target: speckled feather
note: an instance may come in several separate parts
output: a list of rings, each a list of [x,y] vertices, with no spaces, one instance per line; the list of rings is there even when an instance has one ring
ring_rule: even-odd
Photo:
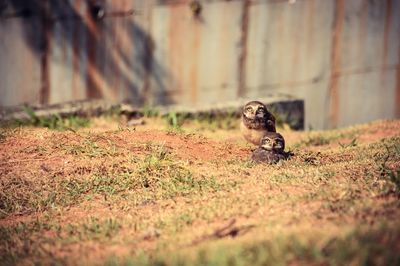
[[[276,152],[274,151],[268,151],[260,147],[253,151],[253,152],[251,156],[251,160],[258,163],[265,163],[272,164],[276,163],[280,160],[286,159],[286,158],[285,154]]]
[[[275,123],[275,118],[270,112],[266,113],[265,117],[261,118],[250,119],[246,117],[242,114],[242,119],[243,123],[248,129],[265,130],[269,132],[276,132]]]

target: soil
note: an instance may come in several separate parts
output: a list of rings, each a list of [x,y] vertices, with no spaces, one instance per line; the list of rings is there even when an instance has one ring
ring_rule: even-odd
[[[284,173],[280,169],[281,165],[245,167],[254,146],[247,144],[236,130],[210,131],[187,127],[184,132],[159,129],[158,125],[152,128],[147,120],[146,125],[119,131],[117,123],[104,127],[62,132],[39,128],[24,128],[5,131],[6,137],[0,141],[0,174],[3,184],[16,185],[14,193],[21,193],[18,187],[21,180],[45,186],[56,176],[86,176],[96,171],[108,172],[117,167],[129,167],[128,155],[143,158],[154,152],[154,147],[161,147],[171,153],[173,158],[196,174],[209,176],[214,173],[217,181],[233,181],[240,184],[232,189],[224,189],[187,196],[183,195],[150,201],[137,205],[129,205],[120,200],[109,201],[99,194],[75,204],[39,211],[25,210],[6,213],[0,220],[0,226],[7,228],[18,224],[50,219],[61,225],[79,224],[91,217],[102,219],[108,217],[121,221],[122,229],[109,240],[85,239],[71,244],[59,243],[51,251],[52,257],[70,257],[69,263],[76,263],[75,259],[85,254],[83,261],[92,262],[106,259],[111,253],[119,256],[136,255],[135,250],[153,251],[161,245],[176,240],[167,247],[173,249],[190,248],[224,238],[258,238],[260,233],[284,228],[292,233],[302,228],[306,231],[321,228],[334,233],[342,227],[355,226],[365,223],[374,225],[381,219],[388,221],[400,216],[399,206],[392,203],[398,200],[394,194],[380,195],[361,190],[368,185],[360,185],[355,180],[368,171],[377,179],[378,173],[364,165],[352,169],[345,162],[358,162],[357,151],[340,147],[356,139],[356,147],[364,147],[400,135],[400,120],[375,122],[340,131],[342,135],[323,145],[308,146],[301,143],[315,133],[282,130],[281,134],[285,137],[289,147],[293,148],[294,155],[291,161],[284,163]],[[295,168],[299,164],[307,162],[313,165],[327,165],[340,170],[332,175],[331,179],[290,181],[271,181],[271,177],[278,178],[282,175],[295,177],[313,175],[318,176],[320,170],[312,168]],[[47,238],[56,238],[57,232],[51,229],[41,231]],[[32,256],[43,260],[43,255],[32,252],[26,255],[27,261]],[[366,206],[358,208],[359,201],[371,202],[367,212]],[[318,195],[328,182],[330,193]],[[340,205],[344,200],[358,203],[349,207]],[[94,156],[78,149],[84,147],[93,150]],[[16,247],[12,252],[22,252],[15,243]],[[399,165],[392,161],[392,167]],[[357,190],[350,188],[359,185]],[[32,239],[39,238],[33,234]],[[99,156],[96,152],[104,152]]]

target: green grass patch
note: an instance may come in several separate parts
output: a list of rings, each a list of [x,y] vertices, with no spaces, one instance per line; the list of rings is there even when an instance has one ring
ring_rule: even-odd
[[[90,119],[85,117],[74,115],[70,115],[62,116],[58,114],[46,116],[38,116],[35,112],[31,107],[25,106],[24,111],[28,116],[28,118],[23,120],[17,119],[11,121],[5,124],[8,126],[15,127],[22,126],[26,126],[43,127],[48,128],[53,130],[57,130],[61,131],[70,130],[74,131],[80,128],[88,127],[90,124]]]
[[[345,129],[339,129],[328,131],[312,131],[307,134],[305,138],[291,146],[294,148],[303,147],[328,145],[329,144],[334,143],[338,140],[344,138],[348,138],[353,139],[348,143],[341,143],[339,140],[338,143],[342,148],[353,147],[357,145],[357,135],[361,130],[357,128],[349,128]]]
[[[213,192],[230,188],[233,185],[226,181],[220,181],[213,176],[200,174],[194,175],[190,169],[186,167],[184,162],[175,159],[172,154],[161,146],[156,145],[151,153],[142,159],[134,157],[128,157],[128,162],[121,166],[117,163],[104,167],[99,167],[84,169],[77,169],[68,176],[60,175],[54,175],[32,180],[16,176],[11,176],[0,180],[0,217],[15,213],[21,213],[45,210],[58,207],[75,205],[85,200],[90,199],[97,195],[102,196],[105,200],[122,201],[128,201],[133,206],[157,200],[173,198],[179,196],[187,196]],[[76,155],[88,154],[92,156],[102,154],[111,158],[116,154],[97,150],[98,146],[91,142],[87,145],[84,140],[83,150],[75,148]]]
[[[53,246],[63,244],[71,244],[84,241],[108,241],[117,235],[122,227],[121,223],[117,220],[113,218],[100,219],[95,217],[84,218],[82,222],[75,224],[75,223],[61,224],[53,221],[49,217],[42,219],[37,219],[31,222],[20,222],[12,226],[0,226],[0,262],[10,265],[18,264],[24,258],[35,257],[35,263],[42,263],[47,260],[51,259],[51,263],[60,262],[66,263],[63,258],[57,258],[51,255],[51,250]]]
[[[207,265],[286,265],[290,264],[311,265],[398,265],[400,261],[400,256],[398,252],[400,233],[399,229],[382,226],[372,230],[356,229],[341,236],[335,236],[320,234],[316,236],[285,233],[268,235],[266,240],[260,240],[260,236],[254,241],[223,241],[182,251],[174,251],[173,255],[160,252],[155,254],[139,253],[137,257],[127,257],[123,259],[111,258],[105,263],[110,263],[112,260],[113,265]]]

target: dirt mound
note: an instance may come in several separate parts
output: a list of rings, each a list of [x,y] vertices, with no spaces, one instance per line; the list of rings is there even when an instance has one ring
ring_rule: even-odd
[[[158,131],[141,131],[135,132],[126,132],[116,133],[109,136],[107,138],[116,145],[129,147],[131,145],[144,144],[152,142],[157,143],[167,148],[179,157],[179,158],[187,160],[218,160],[222,158],[227,160],[237,158],[242,159],[248,156],[250,150],[242,148],[239,148],[230,143],[219,142],[197,135]]]
[[[1,145],[0,158],[3,164],[25,162],[25,163],[43,160],[47,161],[57,159],[58,156],[64,160],[68,159],[68,153],[74,155],[78,155],[78,153],[90,152],[91,148],[93,153],[95,149],[119,149],[129,151],[133,154],[140,155],[148,153],[150,145],[155,144],[166,149],[179,158],[185,160],[202,160],[207,161],[218,160],[222,158],[226,160],[233,159],[242,159],[247,157],[250,151],[249,149],[237,147],[231,143],[214,141],[198,135],[159,131],[126,131],[99,133],[53,132],[45,129],[37,130],[26,129],[6,138]],[[89,149],[85,152],[83,149]],[[94,155],[90,157],[98,157]]]

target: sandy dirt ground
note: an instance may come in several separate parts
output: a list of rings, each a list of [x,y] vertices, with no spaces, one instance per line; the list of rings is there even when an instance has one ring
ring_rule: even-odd
[[[2,129],[0,137],[0,265],[25,265],[58,263],[72,265],[92,264],[171,265],[213,264],[218,265],[312,264],[319,265],[348,263],[356,265],[368,262],[378,265],[388,265],[399,262],[400,238],[400,190],[400,121],[380,121],[337,130],[302,132],[279,128],[294,156],[275,165],[255,164],[248,159],[254,147],[244,142],[237,128],[223,129],[202,123],[188,122],[177,129],[166,128],[161,120],[148,118],[143,126],[128,127],[106,119],[95,119],[89,128],[63,131],[27,127]]]

